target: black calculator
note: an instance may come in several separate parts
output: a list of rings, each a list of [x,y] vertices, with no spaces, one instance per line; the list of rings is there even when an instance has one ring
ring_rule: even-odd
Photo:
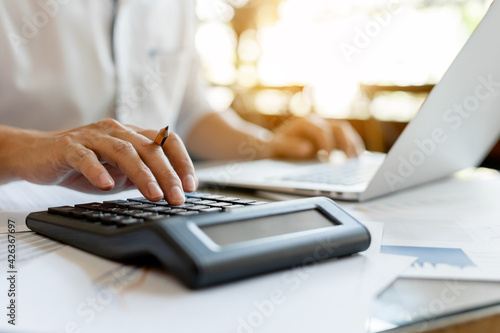
[[[164,200],[152,202],[142,197],[111,201],[84,203],[71,206],[52,207],[45,211],[30,213],[25,221],[31,230],[92,253],[109,259],[126,262],[148,262],[148,258],[152,257],[189,287],[198,288],[248,277],[272,271],[348,255],[367,249],[370,243],[370,235],[367,229],[330,199],[323,197],[317,197],[269,203],[261,201],[204,193],[186,193],[186,202],[181,205],[171,205]]]

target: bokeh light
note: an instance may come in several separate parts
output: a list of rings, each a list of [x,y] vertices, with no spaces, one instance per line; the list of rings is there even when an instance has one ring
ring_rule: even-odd
[[[199,0],[197,13],[201,23],[196,40],[208,81],[215,86],[230,87],[236,95],[245,93],[253,95],[255,111],[267,114],[291,114],[300,116],[315,112],[325,117],[340,118],[362,118],[373,117],[383,120],[408,121],[414,116],[425,97],[404,92],[382,94],[367,102],[360,100],[360,84],[399,86],[436,84],[488,8],[489,1],[483,0],[460,1],[390,0]],[[295,91],[286,91],[287,87],[308,89],[307,97]],[[251,25],[244,21],[249,18],[238,13],[251,13]],[[242,20],[250,26],[238,31]],[[263,91],[255,93],[255,88]]]

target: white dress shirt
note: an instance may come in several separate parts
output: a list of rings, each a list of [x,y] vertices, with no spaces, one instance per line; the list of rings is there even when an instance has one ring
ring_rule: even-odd
[[[198,77],[199,73],[194,46],[194,37],[196,25],[194,0],[117,0],[117,14],[113,24],[113,0],[0,0],[0,123],[17,127],[50,130],[70,128],[89,123],[108,117],[113,117],[124,123],[155,129],[168,125],[183,137],[197,120],[210,109],[205,100]]]

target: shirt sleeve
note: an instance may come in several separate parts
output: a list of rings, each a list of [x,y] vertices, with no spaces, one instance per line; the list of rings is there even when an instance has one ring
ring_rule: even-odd
[[[191,64],[188,75],[188,82],[187,82],[176,125],[176,131],[184,140],[190,132],[193,126],[205,115],[215,111],[213,109],[208,103],[206,93],[209,84],[202,78],[200,62],[198,55],[192,55]]]
[[[199,55],[196,50],[195,43],[195,37],[199,22],[196,16],[195,1],[183,1],[184,9],[187,16],[185,20],[186,28],[186,32],[184,40],[184,48],[188,50],[190,54],[189,63],[189,69],[187,72],[187,81],[178,114],[175,129],[176,133],[180,135],[182,139],[186,139],[194,125],[202,118],[209,113],[214,112],[213,108],[209,104],[207,98],[208,83],[203,77],[201,69],[201,61]]]

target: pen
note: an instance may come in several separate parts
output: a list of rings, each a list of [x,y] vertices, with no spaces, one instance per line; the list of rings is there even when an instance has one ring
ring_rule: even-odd
[[[165,126],[167,127],[160,129],[155,140],[154,139],[154,143],[161,147],[162,147],[168,137],[169,133],[169,126]]]

